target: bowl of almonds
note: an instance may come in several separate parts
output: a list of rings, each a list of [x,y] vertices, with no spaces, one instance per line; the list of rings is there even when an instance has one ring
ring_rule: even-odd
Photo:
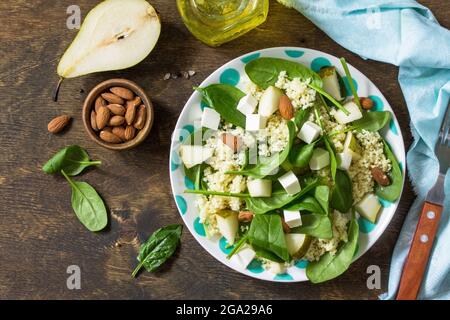
[[[110,79],[99,84],[91,90],[84,103],[82,117],[85,128],[90,138],[102,146],[109,149],[116,150],[125,150],[136,146],[142,142],[148,135],[151,129],[153,122],[153,107],[151,102],[141,87],[129,80],[123,79]]]

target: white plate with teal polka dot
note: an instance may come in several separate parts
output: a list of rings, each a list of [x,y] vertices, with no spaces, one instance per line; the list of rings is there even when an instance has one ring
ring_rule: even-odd
[[[233,259],[229,260],[225,257],[232,249],[226,242],[224,238],[218,239],[207,239],[203,225],[199,221],[198,210],[195,203],[196,195],[182,193],[187,189],[193,188],[193,183],[185,175],[178,156],[178,149],[185,136],[194,131],[194,122],[200,121],[202,110],[205,106],[201,101],[201,94],[195,91],[189,99],[183,109],[177,122],[172,139],[170,157],[170,176],[172,190],[178,210],[188,229],[204,249],[222,263],[239,272],[258,279],[281,282],[298,282],[307,280],[305,269],[308,263],[305,259],[297,261],[282,274],[275,275],[265,270],[260,262],[255,260],[245,269]],[[311,49],[294,47],[279,47],[265,49],[246,54],[227,63],[218,69],[203,81],[201,87],[216,83],[227,83],[244,90],[247,77],[244,70],[245,64],[259,57],[271,57],[287,59],[301,63],[317,72],[321,67],[331,65],[335,66],[341,75],[345,75],[344,71],[338,58],[326,53]],[[377,87],[368,78],[349,64],[350,71],[359,96],[370,97],[375,103],[374,110],[386,110],[391,111],[393,116],[389,125],[381,133],[389,144],[399,163],[405,178],[405,150],[402,136],[398,122],[389,103]],[[355,260],[369,250],[382,234],[391,220],[398,206],[398,202],[388,202],[380,199],[383,208],[375,225],[362,217],[358,218],[360,230],[358,247],[355,256]],[[343,78],[349,96],[352,95],[345,76]]]

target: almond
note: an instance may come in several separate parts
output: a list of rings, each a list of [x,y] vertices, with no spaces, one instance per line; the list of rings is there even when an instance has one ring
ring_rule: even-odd
[[[123,106],[119,104],[110,104],[106,107],[115,115],[124,116],[126,111],[126,108]]]
[[[141,129],[144,127],[146,120],[146,109],[145,105],[140,105],[137,112],[136,118],[134,124],[133,124],[135,128],[140,130]]]
[[[282,226],[284,233],[290,233],[290,228],[288,224],[283,220],[285,219],[282,219]]]
[[[250,211],[240,211],[238,215],[238,220],[241,222],[251,222],[254,216],[254,213]]]
[[[125,138],[125,128],[123,127],[118,126],[113,128],[112,129],[112,133],[119,137],[122,141],[123,141],[127,140]]]
[[[112,133],[112,129],[114,128],[107,126],[102,130],[105,131]]]
[[[112,116],[109,120],[108,125],[113,127],[120,126],[125,122],[125,118],[122,116],[114,115],[116,116]]]
[[[128,100],[126,105],[128,109],[128,106],[133,105],[137,107],[138,106],[142,103],[142,101],[140,97],[138,96],[136,96],[133,100],[129,101]]]
[[[134,93],[130,90],[126,88],[122,87],[114,87],[110,88],[110,90],[111,92],[120,97],[127,100],[132,100],[134,97]]]
[[[98,131],[99,130],[97,126],[96,117],[96,111],[94,110],[92,110],[90,118],[90,122],[91,126],[94,131]]]
[[[125,115],[126,123],[131,126],[134,121],[136,116],[137,106],[136,104],[130,103],[131,104],[127,104],[126,114]]]
[[[71,117],[66,115],[63,115],[56,117],[49,122],[47,127],[49,132],[54,133],[58,133],[62,131],[68,124],[70,121]]]
[[[282,95],[280,98],[279,103],[279,110],[280,114],[284,119],[289,120],[293,118],[294,116],[294,109],[290,100],[286,95]]]
[[[360,99],[360,103],[363,109],[368,110],[372,109],[374,105],[374,101],[370,98],[366,97],[361,97]]]
[[[110,117],[110,112],[108,108],[104,106],[103,106],[99,108],[97,112],[96,119],[97,128],[101,130],[102,129],[108,124]]]
[[[371,171],[372,176],[375,181],[381,186],[387,186],[391,184],[390,178],[387,175],[383,170],[378,167],[373,167]]]
[[[226,144],[235,154],[241,147],[242,143],[240,138],[231,134],[227,133],[223,133],[221,136],[221,139],[224,144]]]
[[[101,97],[107,101],[112,104],[122,104],[122,106],[125,102],[122,98],[112,93],[106,92],[101,94]]]
[[[129,141],[132,140],[135,136],[136,130],[133,126],[129,125],[125,128],[124,137],[125,141]]]
[[[113,144],[120,143],[123,141],[119,137],[111,132],[103,130],[103,131],[100,132],[100,138],[104,141],[110,143],[115,143]]]
[[[107,104],[106,100],[105,100],[100,96],[98,97],[97,98],[95,102],[95,111],[98,112],[98,109],[102,106],[106,106]]]

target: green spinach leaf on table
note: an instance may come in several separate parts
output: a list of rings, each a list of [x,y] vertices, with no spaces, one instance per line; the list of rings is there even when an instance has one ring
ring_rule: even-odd
[[[43,167],[43,171],[49,174],[59,173],[62,169],[69,176],[75,176],[81,173],[87,167],[101,164],[101,161],[91,161],[88,154],[84,149],[79,146],[75,145],[71,145],[62,149],[55,154]]]
[[[336,175],[335,183],[333,189],[330,205],[333,208],[343,213],[348,212],[351,208],[353,203],[352,190],[352,183],[350,178],[346,172],[341,170],[337,170]]]
[[[384,187],[377,184],[375,191],[376,195],[385,200],[393,202],[397,200],[400,196],[402,191],[403,183],[403,176],[398,162],[395,156],[391,150],[387,142],[383,139],[384,147],[384,152],[386,156],[391,162],[391,167],[392,167],[391,171],[387,173],[391,181],[390,185]]]
[[[152,234],[147,241],[140,246],[138,258],[139,263],[132,273],[132,277],[135,277],[141,268],[144,267],[148,272],[152,272],[157,269],[173,255],[179,243],[182,232],[182,225],[174,224],[159,229]]]

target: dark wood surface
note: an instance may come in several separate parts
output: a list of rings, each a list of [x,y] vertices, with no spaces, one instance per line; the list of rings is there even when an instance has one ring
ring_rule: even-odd
[[[182,223],[171,194],[168,166],[170,136],[182,107],[192,92],[192,86],[199,83],[218,67],[236,56],[262,48],[280,46],[304,46],[341,56],[364,73],[378,86],[394,108],[402,129],[406,146],[412,142],[407,111],[397,80],[397,67],[362,59],[339,46],[300,14],[272,1],[267,22],[248,34],[219,48],[210,48],[193,38],[185,28],[177,12],[175,1],[151,0],[163,19],[163,30],[156,48],[144,62],[128,70],[90,75],[65,81],[57,103],[50,101],[51,93],[58,78],[55,71],[58,60],[77,32],[66,28],[66,9],[73,0],[0,1],[0,98],[2,110],[0,114],[0,298],[25,299],[118,299],[175,299],[179,298],[198,299],[210,298],[244,299],[262,298],[273,299],[374,299],[387,289],[388,272],[391,255],[406,213],[414,198],[411,186],[407,183],[398,209],[392,222],[377,243],[342,276],[335,280],[319,285],[308,283],[288,284],[270,283],[249,278],[227,268],[204,251],[185,228],[181,248],[173,259],[155,274],[143,273],[135,280],[129,276],[135,264],[138,244],[157,228],[170,223]],[[155,107],[155,123],[149,138],[140,146],[130,151],[114,152],[101,148],[89,139],[82,126],[81,107],[87,92],[99,82],[112,77],[124,77],[135,81],[143,87],[153,100]],[[40,167],[55,151],[69,144],[79,144],[88,150],[92,158],[102,160],[104,165],[80,177],[95,186],[107,203],[110,213],[110,226],[104,232],[92,233],[86,230],[75,217],[70,204],[70,190],[63,178],[45,175]],[[63,113],[74,117],[71,127],[63,135],[50,135],[45,128],[50,118]],[[433,10],[441,24],[449,28],[450,7],[447,1],[421,1]],[[82,290],[68,290],[66,286],[68,265],[80,265],[82,274]],[[374,264],[380,266],[382,274],[382,290],[368,290],[366,268]],[[194,78],[163,81],[164,73],[195,69],[197,73]],[[78,0],[84,16],[98,1]]]

